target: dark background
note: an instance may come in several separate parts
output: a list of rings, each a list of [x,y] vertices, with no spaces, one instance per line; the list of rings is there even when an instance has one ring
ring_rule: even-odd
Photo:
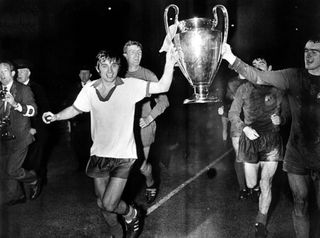
[[[160,77],[162,73],[165,56],[158,53],[165,35],[163,16],[165,7],[172,3],[176,4],[180,10],[179,19],[181,20],[197,16],[201,17],[212,18],[212,7],[218,4],[223,4],[228,10],[230,23],[228,41],[232,46],[234,53],[249,63],[256,56],[263,56],[272,64],[274,69],[297,66],[303,66],[303,48],[306,38],[309,34],[320,30],[320,1],[314,0],[231,0],[227,1],[199,0],[72,0],[0,0],[0,58],[12,60],[19,58],[28,58],[33,64],[33,78],[41,83],[48,91],[53,107],[59,109],[61,102],[67,96],[66,87],[77,79],[79,64],[87,63],[94,67],[96,51],[106,48],[115,48],[122,52],[122,46],[128,39],[140,41],[144,47],[142,65],[153,70]],[[216,91],[215,83],[224,79],[230,72],[227,68],[227,64],[223,61],[211,91]],[[190,91],[189,86],[183,82],[175,91]],[[180,71],[176,70],[175,77],[183,78]]]

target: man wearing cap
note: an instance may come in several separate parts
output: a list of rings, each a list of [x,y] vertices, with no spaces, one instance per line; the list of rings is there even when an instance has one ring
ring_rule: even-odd
[[[31,71],[31,64],[26,60],[20,59],[15,61],[18,75],[16,80],[21,83],[30,87],[34,95],[35,100],[38,108],[38,114],[34,117],[31,118],[31,126],[30,133],[35,137],[35,141],[29,146],[29,150],[26,159],[24,163],[24,167],[28,169],[32,169],[36,172],[39,177],[39,181],[36,186],[31,187],[30,192],[30,199],[32,200],[36,199],[39,195],[41,191],[42,186],[46,181],[46,175],[47,171],[46,167],[45,150],[46,145],[48,138],[48,133],[47,128],[41,118],[42,113],[49,109],[49,104],[46,93],[41,85],[30,79]]]

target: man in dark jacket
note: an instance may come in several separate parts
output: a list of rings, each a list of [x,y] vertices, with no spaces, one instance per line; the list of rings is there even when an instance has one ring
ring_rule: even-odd
[[[45,151],[48,138],[48,132],[47,127],[42,120],[41,116],[45,111],[49,110],[49,104],[46,93],[42,86],[34,81],[30,79],[31,71],[31,64],[26,60],[19,59],[15,61],[18,75],[16,80],[21,83],[30,87],[34,95],[35,101],[37,105],[38,110],[38,114],[36,116],[31,118],[31,126],[30,133],[35,137],[35,141],[31,144],[30,144],[27,156],[23,166],[27,169],[32,169],[38,174],[39,178],[39,182],[37,186],[31,187],[30,194],[30,199],[33,200],[37,198],[40,194],[43,182],[46,182],[46,175],[47,171],[46,166],[47,159],[45,158],[46,154]]]
[[[22,183],[28,184],[31,187],[37,186],[38,180],[35,171],[22,168],[29,146],[34,139],[33,135],[30,132],[30,119],[28,118],[35,116],[37,112],[37,107],[32,92],[30,88],[13,80],[15,73],[13,65],[9,62],[0,62],[0,75],[1,87],[4,92],[0,105],[1,132],[0,148],[1,162],[1,181],[3,186],[0,190],[4,189],[6,193],[3,193],[4,202],[8,202],[8,206],[27,201],[21,184]]]

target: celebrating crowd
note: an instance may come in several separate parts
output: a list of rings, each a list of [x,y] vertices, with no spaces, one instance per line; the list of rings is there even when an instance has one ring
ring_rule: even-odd
[[[142,150],[140,170],[145,177],[146,184],[145,195],[147,203],[153,203],[158,193],[159,186],[153,177],[149,155],[150,147],[155,140],[156,118],[162,114],[170,104],[165,93],[169,90],[178,56],[175,48],[171,46],[167,53],[163,74],[160,79],[150,70],[140,66],[143,48],[141,42],[129,41],[123,46],[123,56],[126,60],[128,67],[124,77],[120,77],[119,73],[122,66],[121,55],[111,50],[102,50],[97,53],[95,69],[99,75],[99,79],[92,79],[90,69],[82,67],[79,74],[81,81],[72,101],[66,108],[57,113],[50,112],[48,99],[41,86],[30,79],[32,67],[27,61],[21,60],[0,62],[0,117],[1,140],[0,181],[1,191],[5,191],[0,202],[9,206],[26,202],[27,197],[22,185],[27,185],[30,200],[37,199],[46,180],[46,162],[44,156],[48,138],[47,125],[56,121],[67,120],[70,124],[74,148],[85,141],[84,146],[79,146],[86,151],[77,153],[79,160],[79,168],[86,171],[87,176],[93,178],[97,204],[114,237],[138,237],[142,231],[145,212],[140,206],[123,200],[122,195],[131,170],[140,155],[137,151]],[[227,121],[231,123],[230,135],[235,152],[235,169],[239,185],[239,199],[244,200],[253,196],[258,202],[258,212],[254,226],[256,237],[267,237],[268,233],[267,229],[268,213],[272,198],[272,180],[280,162],[283,162],[283,170],[287,173],[289,184],[293,197],[293,209],[292,216],[296,237],[309,238],[310,224],[308,209],[308,202],[310,194],[309,183],[314,185],[317,205],[320,205],[320,34],[309,38],[304,47],[304,68],[295,68],[275,70],[262,58],[254,59],[251,67],[233,54],[230,46],[226,42],[222,47],[222,58],[228,62],[231,69],[237,72],[239,76],[228,82],[228,90],[218,113],[222,116],[223,132],[223,140],[227,139]],[[289,120],[292,120],[288,142],[284,145],[279,128]],[[119,216],[125,225],[123,230],[119,221]],[[88,116],[82,120],[75,120],[83,116]]]

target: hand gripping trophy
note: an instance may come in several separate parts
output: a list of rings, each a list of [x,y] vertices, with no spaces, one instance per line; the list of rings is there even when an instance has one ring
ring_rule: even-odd
[[[181,71],[193,88],[194,92],[193,96],[189,99],[184,100],[184,104],[193,103],[201,103],[216,102],[219,100],[215,97],[209,96],[209,88],[218,70],[222,58],[221,56],[222,46],[227,40],[229,19],[227,11],[225,7],[221,5],[214,6],[212,10],[213,14],[213,19],[201,18],[196,18],[198,17],[180,21],[178,19],[179,9],[176,5],[172,4],[164,10],[164,21],[166,33],[170,38],[177,50],[179,59],[178,60],[178,64]],[[224,18],[224,32],[217,29],[218,23],[218,16],[217,11],[218,7],[222,11]],[[168,24],[168,12],[171,7],[175,10],[175,15],[174,24],[169,27]]]

